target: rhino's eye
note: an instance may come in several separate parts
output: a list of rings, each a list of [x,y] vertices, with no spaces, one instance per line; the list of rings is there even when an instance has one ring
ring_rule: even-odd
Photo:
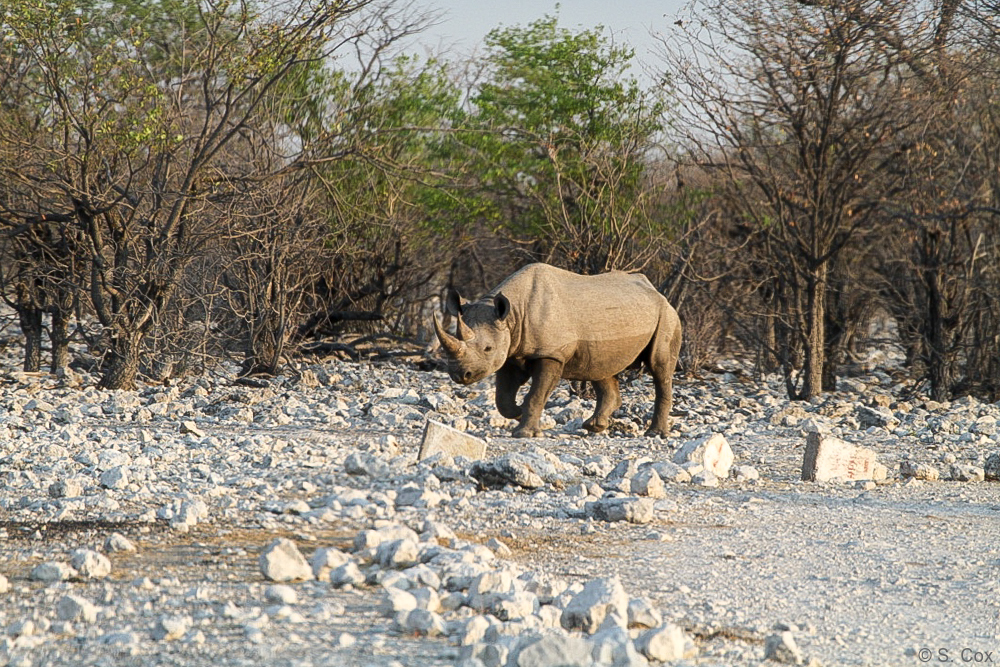
[[[486,346],[484,349],[485,352],[489,352],[493,350],[492,346]]]

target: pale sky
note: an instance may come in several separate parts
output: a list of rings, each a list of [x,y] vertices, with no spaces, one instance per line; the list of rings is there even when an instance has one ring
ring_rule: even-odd
[[[444,13],[441,22],[423,35],[419,41],[432,49],[444,47],[467,55],[481,46],[482,40],[489,31],[499,26],[524,26],[545,15],[558,15],[561,26],[569,29],[588,28],[603,25],[615,40],[629,43],[635,50],[637,61],[642,64],[649,64],[656,57],[652,54],[655,42],[649,31],[667,31],[676,19],[683,17],[687,0],[562,0],[558,2],[554,0],[422,0],[421,4]]]

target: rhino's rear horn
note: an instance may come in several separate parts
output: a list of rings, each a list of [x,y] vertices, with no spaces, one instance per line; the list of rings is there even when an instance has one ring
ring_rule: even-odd
[[[445,331],[440,322],[437,314],[435,312],[434,317],[434,323],[435,331],[441,344],[450,355],[457,356],[460,352],[464,344],[463,342]]]
[[[472,341],[475,337],[475,332],[467,325],[465,323],[461,315],[457,316],[457,329],[458,339],[461,341]]]

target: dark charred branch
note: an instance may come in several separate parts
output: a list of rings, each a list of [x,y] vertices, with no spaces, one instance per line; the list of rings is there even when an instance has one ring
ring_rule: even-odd
[[[331,310],[312,315],[308,320],[299,327],[295,337],[299,340],[338,333],[342,324],[347,322],[370,321],[382,321],[385,317],[383,313],[365,311]]]

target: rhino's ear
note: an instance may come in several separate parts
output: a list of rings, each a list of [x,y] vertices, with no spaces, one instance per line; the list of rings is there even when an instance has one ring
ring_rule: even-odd
[[[511,305],[507,297],[501,293],[494,296],[494,304],[498,320],[502,321],[506,319],[510,313],[511,309]]]
[[[458,291],[452,288],[449,288],[445,303],[445,308],[447,313],[453,316],[459,316],[466,301],[461,296]]]

